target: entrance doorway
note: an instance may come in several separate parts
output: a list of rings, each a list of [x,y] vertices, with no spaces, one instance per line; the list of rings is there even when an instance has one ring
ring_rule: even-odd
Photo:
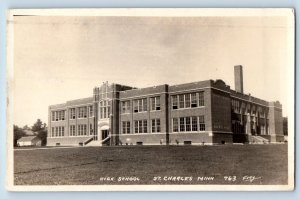
[[[108,137],[109,133],[109,131],[107,130],[103,130],[101,131],[102,133],[102,140],[103,140]]]

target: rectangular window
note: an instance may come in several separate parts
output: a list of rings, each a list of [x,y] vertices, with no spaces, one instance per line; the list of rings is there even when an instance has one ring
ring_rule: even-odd
[[[71,108],[70,111],[70,119],[75,119],[76,118],[75,109],[76,108]]]
[[[61,136],[64,136],[64,126],[62,126],[61,132]]]
[[[140,102],[138,100],[134,100],[134,111],[135,113],[140,111],[137,110],[139,110],[139,106],[138,102]]]
[[[56,127],[55,130],[55,137],[58,137],[58,127]]]
[[[93,124],[90,124],[90,129],[89,127],[90,135],[94,135],[94,131]]]
[[[147,120],[143,120],[143,133],[148,133],[148,131]]]
[[[161,132],[160,119],[152,119],[151,122],[151,132],[153,133],[157,132],[157,133]]]
[[[185,108],[190,108],[191,104],[190,106],[190,94],[185,94]]]
[[[151,111],[160,110],[160,97],[151,97],[150,100],[150,105],[151,105],[150,109]]]
[[[197,121],[197,117],[192,117],[192,131],[198,131],[198,127],[197,126],[198,122]]]
[[[130,113],[130,101],[125,101],[121,103],[121,113]]]
[[[86,135],[87,135],[87,125],[83,125],[83,134]]]
[[[180,95],[179,96],[179,108],[184,108],[184,95],[182,94]]]
[[[203,92],[199,92],[198,105],[200,106],[204,106],[205,105],[204,102],[204,92],[202,91]]]
[[[141,119],[139,122],[138,120],[139,126],[138,124],[139,128],[138,129],[139,133],[143,133],[143,125],[142,127],[143,124]]]
[[[55,121],[55,111],[52,111],[52,121]]]
[[[186,117],[185,120],[186,127],[186,131],[191,131],[191,122],[190,117]]]
[[[70,125],[70,136],[76,136],[75,125]]]
[[[65,111],[64,110],[60,112],[62,113],[61,120],[65,120]]]
[[[146,98],[142,100],[143,102],[143,111],[147,111],[147,99]]]
[[[179,96],[175,95],[173,96],[172,97],[172,109],[175,109],[173,110],[178,109],[178,97]]]
[[[127,134],[130,134],[130,121],[127,121]]]
[[[93,106],[89,106],[89,117],[93,117],[94,115]]]
[[[52,132],[51,137],[55,137],[55,128],[53,126],[52,129],[51,134]]]
[[[122,123],[122,134],[126,134],[126,122],[124,120]]]
[[[180,120],[180,132],[184,132],[185,130],[185,118],[181,117]]]
[[[151,132],[154,133],[156,132],[156,124],[155,126],[156,121],[157,120],[153,119],[151,121]]]
[[[204,115],[200,116],[199,117],[199,131],[205,131],[205,122]]]
[[[192,93],[191,96],[191,106],[192,108],[197,107],[197,100],[196,93]]]
[[[178,132],[179,128],[178,130],[178,118],[173,118],[173,132]]]
[[[134,121],[135,123],[135,133],[136,133],[140,132],[137,130],[139,130],[138,126],[139,128],[138,124],[139,126],[138,121]]]
[[[160,119],[156,119],[156,132],[161,132],[160,121]]]
[[[78,110],[78,118],[86,118],[87,116],[87,107],[79,107]]]
[[[145,98],[143,99],[134,100],[134,111],[135,113],[140,112],[146,111],[148,110],[147,107],[147,99]]]
[[[125,134],[130,134],[130,122],[128,121],[123,121],[122,124],[122,133]]]

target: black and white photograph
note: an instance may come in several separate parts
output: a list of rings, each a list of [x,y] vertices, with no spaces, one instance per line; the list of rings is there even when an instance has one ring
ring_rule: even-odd
[[[294,190],[294,68],[295,22],[293,9],[281,8],[248,9],[244,8],[230,9],[170,9],[166,8],[156,9],[104,9],[13,9],[8,14],[7,25],[8,53],[7,78],[8,82],[7,125],[7,188],[13,191],[223,191],[266,191],[279,190],[290,191]]]

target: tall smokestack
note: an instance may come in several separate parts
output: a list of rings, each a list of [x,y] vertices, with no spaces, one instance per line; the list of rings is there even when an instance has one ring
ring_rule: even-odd
[[[242,65],[236,65],[235,67],[234,65],[234,69],[235,83],[235,91],[242,93],[243,93],[243,70]]]

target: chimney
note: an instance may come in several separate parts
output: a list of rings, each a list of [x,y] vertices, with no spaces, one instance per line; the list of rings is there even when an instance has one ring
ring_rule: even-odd
[[[242,65],[236,65],[235,67],[234,65],[234,69],[235,83],[235,91],[242,93],[243,93],[243,70]]]

